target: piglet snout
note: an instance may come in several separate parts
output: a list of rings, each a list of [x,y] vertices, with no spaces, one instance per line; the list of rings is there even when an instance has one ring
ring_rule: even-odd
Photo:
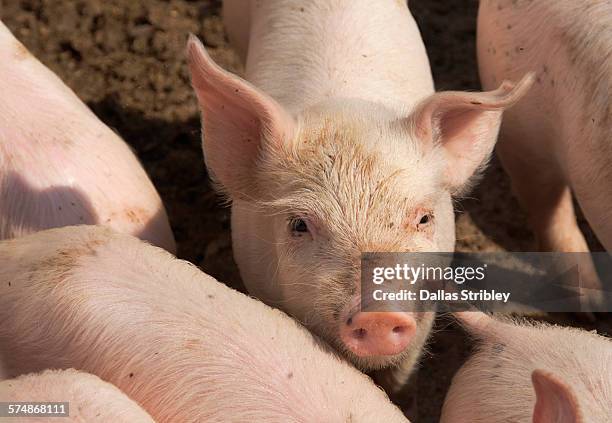
[[[404,351],[414,336],[417,325],[413,316],[407,313],[393,312],[358,312],[343,322],[340,329],[340,336],[342,341],[350,351],[360,357],[396,355]]]

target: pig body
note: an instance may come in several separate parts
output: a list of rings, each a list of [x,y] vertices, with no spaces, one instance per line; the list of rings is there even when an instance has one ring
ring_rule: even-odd
[[[290,313],[328,341],[361,369],[397,369],[400,384],[416,361],[432,325],[433,313],[383,313],[365,315],[359,312],[360,256],[366,251],[453,251],[455,239],[452,196],[464,190],[493,147],[502,110],[517,101],[529,84],[528,79],[518,86],[504,84],[499,90],[485,93],[434,92],[428,61],[419,31],[404,1],[385,0],[372,2],[347,0],[315,0],[299,4],[285,0],[223,2],[228,34],[246,60],[246,81],[217,67],[195,37],[189,41],[188,50],[193,85],[202,109],[204,152],[207,166],[216,184],[232,200],[232,235],[235,258],[249,293]]]
[[[52,230],[0,243],[0,346],[7,362],[7,371],[12,376],[48,368],[74,368],[92,373],[115,385],[137,402],[158,422],[237,422],[254,421],[287,422],[406,421],[402,414],[367,377],[340,360],[306,330],[286,315],[217,282],[188,263],[174,258],[167,252],[106,228],[80,226]]]
[[[159,196],[144,170],[125,142],[95,116],[59,78],[32,56],[0,21],[0,185],[0,239],[18,237],[32,232],[49,228],[79,224],[101,224],[136,236],[175,252],[175,244],[164,207]]]
[[[584,238],[578,227],[572,203],[573,191],[587,220],[606,249],[612,251],[612,129],[612,3],[608,0],[578,1],[571,0],[531,1],[488,0],[480,2],[478,22],[478,60],[483,87],[493,87],[499,80],[515,77],[531,70],[536,72],[536,82],[526,97],[504,117],[498,151],[503,165],[510,174],[514,191],[528,213],[540,249],[565,252],[589,250]]]
[[[442,413],[441,423],[513,422],[522,423],[579,423],[612,421],[612,340],[578,329],[508,320],[498,320],[479,312],[458,313],[460,322],[479,344],[477,351],[456,374],[447,395]],[[558,419],[550,418],[556,415]]]
[[[96,376],[71,369],[59,371],[47,370],[40,374],[30,374],[21,376],[17,378],[0,382],[0,402],[69,402],[69,417],[60,421],[79,422],[154,423],[153,419],[133,401],[111,384],[103,381]],[[10,418],[10,422],[23,423],[33,421],[45,423],[52,423],[59,419],[55,417],[22,417]]]

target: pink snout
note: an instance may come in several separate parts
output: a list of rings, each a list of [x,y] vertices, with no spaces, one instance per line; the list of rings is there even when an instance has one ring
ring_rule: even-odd
[[[359,357],[395,355],[401,353],[408,345],[415,334],[417,325],[413,316],[407,313],[393,312],[358,312],[343,323],[340,329],[340,337],[347,348]]]

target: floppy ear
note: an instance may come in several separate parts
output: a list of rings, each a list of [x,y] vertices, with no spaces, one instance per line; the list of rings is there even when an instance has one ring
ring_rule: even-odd
[[[232,198],[244,197],[254,189],[253,174],[260,152],[264,148],[282,144],[287,139],[293,136],[295,128],[294,121],[275,100],[249,83],[235,75],[222,69],[212,60],[197,37],[191,34],[188,41],[187,53],[192,85],[196,93],[202,113],[203,135],[203,147],[206,164],[213,179],[220,184]]]
[[[493,91],[473,93],[467,92],[441,92],[434,94],[419,105],[412,117],[413,128],[417,136],[429,145],[442,147],[447,160],[446,181],[453,191],[459,191],[488,159],[496,142],[503,111],[514,104],[527,93],[533,81],[533,74],[529,73],[517,85],[505,80],[498,89]]]
[[[579,405],[577,399],[570,386],[556,377],[552,373],[541,370],[535,370],[532,374],[532,381],[536,395],[536,402],[533,415],[533,423],[583,423]]]

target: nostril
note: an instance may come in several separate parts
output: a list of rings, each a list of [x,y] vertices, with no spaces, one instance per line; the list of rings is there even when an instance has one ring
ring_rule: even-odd
[[[405,326],[397,326],[392,329],[393,333],[400,334],[404,332],[406,328]]]
[[[346,320],[346,324],[350,326],[352,323],[352,317],[349,317],[347,321]]]
[[[353,331],[353,334],[356,339],[364,339],[366,336],[367,332],[364,328],[360,328]]]

